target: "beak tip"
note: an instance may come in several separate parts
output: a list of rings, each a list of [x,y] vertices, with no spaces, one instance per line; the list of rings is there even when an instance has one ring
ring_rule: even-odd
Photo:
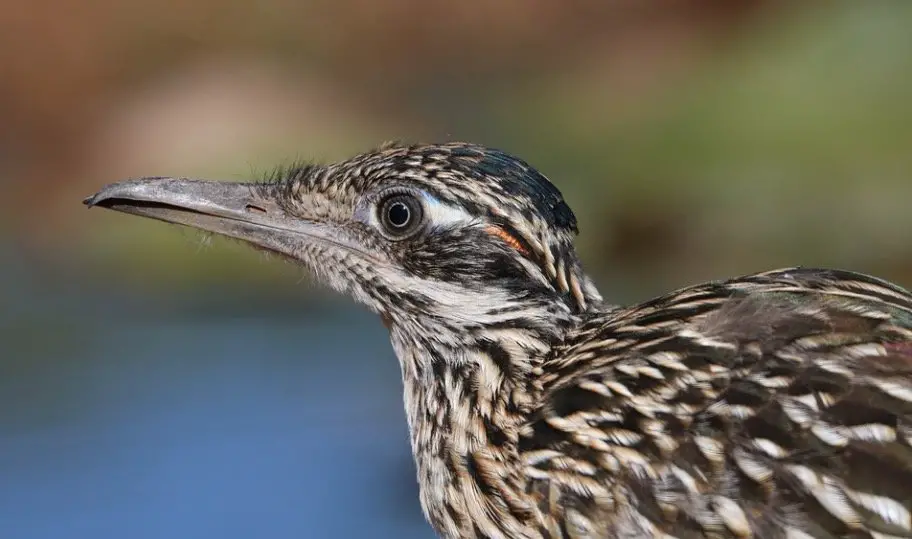
[[[141,187],[141,185],[146,178],[142,178],[138,180],[132,179],[106,185],[97,192],[83,199],[82,202],[87,208],[91,208],[111,198],[117,198],[120,196],[127,198],[136,198],[137,191],[135,187]],[[158,178],[147,178],[153,180]]]

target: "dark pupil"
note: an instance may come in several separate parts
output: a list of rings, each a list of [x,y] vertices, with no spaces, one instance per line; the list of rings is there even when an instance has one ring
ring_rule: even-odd
[[[405,226],[408,222],[410,218],[410,211],[406,204],[399,202],[395,202],[388,208],[388,218],[390,223],[397,228]]]

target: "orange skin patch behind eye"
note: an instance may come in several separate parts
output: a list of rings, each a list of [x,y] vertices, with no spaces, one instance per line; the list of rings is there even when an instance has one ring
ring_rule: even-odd
[[[485,229],[488,233],[498,237],[510,246],[519,252],[524,255],[528,255],[529,253],[517,239],[500,227],[494,226],[490,226]]]

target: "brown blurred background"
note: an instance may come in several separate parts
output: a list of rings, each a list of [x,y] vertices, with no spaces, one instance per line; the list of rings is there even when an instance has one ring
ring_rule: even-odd
[[[110,212],[84,210],[79,201],[105,183],[133,176],[176,175],[235,180],[257,177],[292,159],[337,160],[391,139],[410,141],[472,140],[511,151],[537,166],[558,185],[580,218],[580,253],[608,299],[630,302],[692,282],[789,265],[824,265],[859,270],[912,286],[912,3],[655,0],[441,2],[400,0],[193,2],[35,0],[3,3],[0,13],[0,284],[4,299],[0,313],[0,445],[0,492],[0,537],[161,537],[250,537],[371,536],[430,537],[418,512],[401,415],[396,362],[376,321],[342,300],[301,283],[300,270],[228,242]],[[360,528],[352,513],[372,522]]]

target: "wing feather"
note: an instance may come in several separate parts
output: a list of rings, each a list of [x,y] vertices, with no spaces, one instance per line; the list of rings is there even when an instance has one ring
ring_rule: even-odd
[[[841,271],[792,268],[688,288],[650,302],[600,315],[584,323],[544,367],[545,404],[523,429],[520,446],[530,478],[529,491],[538,495],[544,514],[553,504],[572,509],[577,537],[625,537],[643,533],[687,537],[912,537],[912,295],[897,286],[863,275]],[[564,529],[568,524],[555,516],[548,529]]]

